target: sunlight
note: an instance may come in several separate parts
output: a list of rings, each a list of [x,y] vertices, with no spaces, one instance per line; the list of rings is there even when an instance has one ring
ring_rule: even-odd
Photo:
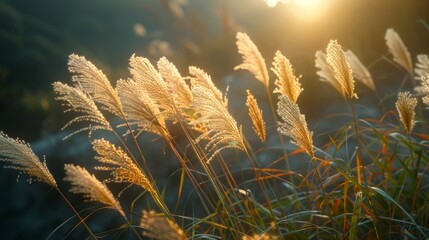
[[[319,0],[263,0],[269,8],[270,7],[275,7],[280,3],[289,5],[295,9],[295,11],[299,17],[300,18],[307,20],[315,19],[322,12],[324,4],[321,4],[325,1]]]

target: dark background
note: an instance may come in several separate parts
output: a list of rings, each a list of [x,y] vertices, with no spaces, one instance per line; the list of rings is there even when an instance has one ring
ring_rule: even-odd
[[[299,103],[309,122],[316,127],[321,116],[339,111],[336,104],[341,98],[332,87],[319,81],[315,73],[314,58],[316,50],[324,50],[330,39],[337,39],[344,49],[351,49],[371,71],[380,92],[387,95],[392,89],[396,89],[407,72],[379,58],[388,53],[384,38],[386,29],[392,27],[402,38],[413,58],[420,53],[429,53],[429,0],[321,0],[321,8],[314,12],[308,12],[301,6],[294,4],[281,4],[271,9],[261,0],[218,0],[161,1],[138,0],[117,1],[113,0],[77,0],[73,1],[47,0],[32,1],[24,0],[1,0],[0,5],[0,130],[14,138],[18,137],[31,143],[34,150],[41,158],[46,154],[47,163],[57,180],[62,183],[63,163],[70,162],[90,166],[91,153],[85,133],[64,142],[60,139],[67,133],[59,131],[71,116],[62,114],[62,108],[54,99],[51,83],[55,81],[70,83],[71,76],[67,70],[67,56],[72,53],[84,55],[106,74],[113,83],[118,79],[128,77],[128,59],[134,53],[151,59],[154,63],[164,54],[175,63],[182,75],[187,76],[187,66],[195,65],[207,71],[222,90],[231,85],[230,94],[238,100],[231,103],[231,110],[239,119],[247,113],[235,113],[234,109],[241,109],[244,98],[243,88],[251,88],[257,96],[261,88],[251,75],[242,71],[236,73],[232,68],[242,62],[235,45],[235,35],[237,31],[245,31],[251,37],[270,66],[276,50],[280,50],[290,59],[297,75],[302,75],[303,92]],[[26,184],[24,175],[16,182],[16,172],[3,168],[0,172],[1,201],[0,210],[0,239],[43,239],[73,215],[55,191],[40,183]],[[101,211],[90,223],[96,229],[111,229],[121,224],[115,220],[108,220]],[[154,172],[161,184],[169,184],[168,177],[177,167],[176,162],[163,165],[162,169],[155,167]],[[365,104],[377,105],[368,90],[358,84],[357,93]],[[71,231],[74,223],[72,218],[71,224],[66,224],[52,235],[52,239],[61,238]],[[148,150],[149,157],[158,158],[164,156],[153,148]],[[82,229],[78,228],[69,238],[81,239]],[[136,24],[145,28],[146,34],[139,34],[135,29]],[[75,203],[80,209],[85,208],[78,199]]]

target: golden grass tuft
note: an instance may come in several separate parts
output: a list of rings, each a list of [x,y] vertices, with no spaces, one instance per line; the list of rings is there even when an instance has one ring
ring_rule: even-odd
[[[187,238],[185,234],[181,228],[175,223],[167,218],[162,214],[157,214],[154,210],[149,211],[143,210],[143,215],[141,219],[140,225],[144,230],[142,235],[152,239],[167,240],[186,240]]]
[[[393,60],[405,69],[411,74],[413,73],[413,66],[411,56],[407,48],[398,34],[393,28],[390,28],[386,30],[385,37],[386,44],[388,47],[389,51],[393,56]]]
[[[259,51],[257,47],[246,33],[238,32],[236,36],[237,40],[236,44],[238,48],[238,52],[242,55],[243,63],[235,67],[234,70],[242,69],[250,71],[255,77],[257,79],[263,83],[267,88],[269,85],[269,77],[268,72],[265,61]]]
[[[305,116],[300,113],[300,110],[298,105],[290,100],[287,95],[278,96],[279,98],[277,113],[282,118],[283,122],[279,122],[278,131],[285,135],[289,136],[293,140],[291,142],[304,150],[310,157],[314,157],[313,141],[312,139],[313,133],[309,131],[306,123]]]
[[[336,40],[331,40],[328,45],[326,51],[326,60],[328,64],[332,67],[334,74],[335,80],[339,83],[345,95],[344,96],[350,101],[353,97],[358,98],[354,91],[354,81],[351,69],[346,59],[345,53],[342,49],[340,45]]]
[[[85,169],[81,167],[70,164],[65,164],[64,168],[66,172],[64,180],[68,181],[72,184],[70,191],[76,194],[83,194],[86,202],[98,202],[104,204],[113,209],[117,210],[121,215],[125,217],[125,214],[122,209],[118,201],[114,197],[106,185],[99,181],[95,176],[91,174]]]
[[[184,79],[180,74],[176,67],[173,63],[169,62],[167,58],[163,57],[158,61],[157,66],[160,74],[166,83],[168,89],[170,93],[173,97],[175,103],[178,108],[185,111],[189,109],[191,105],[192,95],[191,91],[189,87],[186,83]]]
[[[426,75],[422,80],[422,91],[424,94],[425,95],[422,100],[423,100],[423,103],[429,106],[429,73],[426,73]]]
[[[247,94],[246,105],[248,109],[248,113],[250,118],[251,118],[253,126],[252,127],[254,131],[261,141],[264,142],[266,141],[266,131],[265,122],[262,115],[262,111],[259,107],[257,101],[254,96],[253,96],[249,90],[247,90]]]
[[[144,89],[147,95],[156,103],[166,119],[174,116],[175,112],[173,99],[169,92],[167,85],[161,75],[154,67],[147,58],[139,57],[132,55],[129,61],[130,67],[130,72],[134,81],[140,85],[139,89]]]
[[[45,162],[41,162],[31,149],[29,145],[23,141],[18,139],[12,139],[2,132],[0,132],[0,161],[6,162],[10,164],[4,167],[6,168],[15,169],[22,173],[26,174],[30,176],[29,183],[34,179],[48,184],[53,187],[57,187],[57,183],[49,171]]]
[[[400,92],[398,95],[398,99],[395,105],[399,114],[400,120],[405,129],[408,135],[409,134],[410,134],[415,124],[415,108],[417,104],[417,99],[415,98],[411,98],[409,92]]]
[[[282,95],[287,95],[292,102],[296,103],[298,98],[300,94],[303,90],[299,81],[300,77],[298,77],[294,74],[292,66],[289,60],[279,51],[277,51],[274,58],[272,71],[276,74],[277,78],[274,83],[276,87],[273,93],[279,93]]]
[[[352,71],[354,77],[367,87],[373,91],[376,92],[376,88],[372,77],[369,71],[368,70],[362,63],[359,59],[351,50],[347,50],[346,53],[346,59],[349,64]]]
[[[234,148],[242,150],[245,150],[244,140],[243,139],[242,128],[237,126],[235,119],[231,116],[226,107],[210,90],[202,86],[196,86],[192,89],[193,99],[192,104],[197,114],[199,114],[199,118],[192,123],[195,125],[203,124],[207,129],[207,131],[201,134],[195,141],[197,143],[204,139],[210,138],[208,143],[207,143],[205,148],[209,156],[207,162],[208,162],[218,153],[222,150],[228,148]]]
[[[123,104],[123,108],[127,119],[131,125],[137,125],[137,135],[144,131],[150,132],[158,135],[163,136],[166,128],[165,120],[158,106],[142,86],[142,85],[133,80],[129,79],[130,80],[119,80],[117,83],[117,87],[119,94],[119,96]]]
[[[53,85],[54,90],[57,95],[56,99],[63,101],[63,105],[67,108],[64,112],[70,112],[72,111],[81,114],[81,115],[74,118],[65,125],[62,129],[64,129],[71,125],[75,123],[84,122],[88,122],[90,123],[87,127],[82,127],[64,138],[67,138],[75,134],[86,130],[91,131],[103,129],[104,130],[112,130],[111,126],[104,116],[99,110],[95,103],[87,94],[83,92],[79,85],[75,87],[72,87],[66,84],[59,82],[54,82]]]
[[[203,70],[193,66],[189,66],[189,72],[191,75],[190,79],[191,81],[192,89],[196,86],[201,86],[205,88],[211,92],[219,101],[223,103],[224,106],[227,106],[227,99],[223,97],[223,95],[221,91],[216,87],[212,80],[210,76],[204,71]]]
[[[109,81],[103,72],[95,67],[92,63],[82,56],[79,56],[75,54],[71,54],[69,57],[68,66],[69,71],[74,74],[71,80],[81,87],[82,91],[89,95],[95,102],[102,105],[104,109],[122,118],[123,118],[124,114],[122,109],[122,105],[119,98],[118,93],[111,85]]]
[[[329,65],[327,61],[327,57],[325,53],[320,50],[316,52],[315,59],[315,65],[319,70],[316,72],[322,82],[326,82],[334,87],[341,95],[341,96],[345,97],[345,93],[343,88],[340,83],[336,80],[335,75],[334,69]]]
[[[101,163],[107,164],[111,166],[100,166],[95,168],[98,170],[109,171],[113,177],[107,181],[110,181],[120,183],[129,183],[138,185],[152,194],[155,194],[155,189],[149,181],[147,177],[142,171],[132,160],[120,147],[116,147],[108,141],[103,139],[97,139],[92,142],[93,149],[98,153],[95,159]]]

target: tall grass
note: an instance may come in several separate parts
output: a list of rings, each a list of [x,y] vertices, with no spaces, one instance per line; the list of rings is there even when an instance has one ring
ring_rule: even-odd
[[[317,51],[315,63],[321,80],[332,85],[344,99],[344,104],[350,107],[349,122],[342,126],[330,125],[329,142],[323,143],[317,139],[320,135],[311,131],[299,106],[299,95],[305,94],[289,60],[280,51],[275,54],[271,71],[277,79],[271,82],[264,58],[246,33],[237,33],[237,47],[244,60],[236,69],[250,71],[265,89],[269,97],[271,109],[260,109],[257,98],[247,89],[246,107],[254,132],[246,132],[229,111],[228,98],[213,83],[209,74],[194,66],[189,67],[188,76],[183,77],[172,63],[163,56],[155,66],[146,58],[133,55],[130,59],[130,78],[118,80],[113,87],[104,73],[83,57],[73,54],[69,57],[69,69],[72,74],[73,85],[57,82],[53,84],[57,99],[64,104],[66,111],[75,112],[75,116],[64,128],[74,128],[71,136],[87,130],[96,155],[96,171],[69,164],[65,164],[66,180],[71,183],[70,192],[84,195],[86,201],[96,202],[119,213],[111,217],[123,217],[124,224],[109,232],[114,236],[129,230],[132,238],[177,239],[383,239],[405,238],[410,239],[425,239],[429,237],[429,151],[428,120],[424,118],[425,105],[429,105],[429,63],[427,55],[418,55],[414,79],[410,55],[398,34],[389,28],[384,38],[395,62],[409,72],[408,81],[416,81],[415,88],[398,94],[395,106],[382,106],[385,111],[378,119],[359,118],[354,107],[359,100],[355,88],[355,78],[378,95],[377,83],[363,63],[350,51],[345,52],[337,41],[333,40],[327,45],[326,52]],[[106,232],[90,228],[91,214],[77,211],[58,187],[45,162],[41,162],[26,143],[0,133],[0,159],[6,167],[15,169],[56,189],[72,209],[88,233],[88,237],[94,239],[106,237]],[[170,152],[180,164],[178,189],[175,193],[168,185],[161,187],[153,174],[148,156],[139,140],[144,134],[164,142],[165,149],[160,150]],[[130,205],[112,193],[108,187],[116,183],[138,186],[143,195]],[[165,197],[176,194],[178,202],[184,198],[195,198],[199,205],[194,205],[190,215],[165,201]],[[261,159],[260,151],[270,151],[269,138],[274,138],[282,144],[284,156],[280,159]],[[93,138],[95,130],[111,134],[113,138]],[[290,140],[295,149],[290,152],[283,142],[284,135]],[[265,126],[277,126],[277,136],[271,136]],[[275,122],[267,122],[264,116],[268,110],[273,114]],[[301,162],[304,167],[290,166],[290,161]],[[233,168],[234,163],[242,163],[243,169]],[[137,204],[144,207],[142,212],[135,212]],[[191,193],[182,189],[190,183]],[[277,163],[287,158],[286,167]],[[99,171],[111,173],[108,178]],[[257,143],[252,141],[254,135],[259,139]],[[127,195],[127,187],[120,194]],[[417,101],[423,96],[423,104]]]

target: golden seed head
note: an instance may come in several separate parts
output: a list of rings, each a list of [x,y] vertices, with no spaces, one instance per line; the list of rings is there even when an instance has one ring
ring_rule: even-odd
[[[299,81],[300,77],[296,77],[293,71],[292,65],[291,65],[289,60],[279,51],[277,51],[274,58],[272,71],[276,74],[277,78],[274,83],[276,87],[273,93],[279,93],[283,95],[287,95],[292,101],[296,103],[298,98],[300,94],[303,90]]]
[[[283,122],[279,122],[278,131],[285,135],[289,136],[293,140],[292,143],[303,149],[310,157],[314,157],[313,141],[312,138],[313,133],[309,131],[306,123],[305,116],[300,113],[300,110],[298,105],[290,100],[287,96],[283,95],[279,97],[277,113],[282,118]]]
[[[262,115],[262,111],[259,107],[256,100],[249,90],[247,90],[247,94],[246,105],[248,109],[248,113],[252,121],[253,127],[252,127],[254,131],[263,143],[264,142],[266,141],[266,131],[265,122]]]
[[[28,144],[21,140],[17,139],[13,139],[9,137],[2,132],[0,132],[0,160],[9,164],[4,167],[7,168],[15,169],[30,176],[29,183],[34,179],[38,181],[44,182],[48,184],[53,187],[57,187],[57,183],[49,171],[45,162],[40,161],[38,157],[34,153]]]
[[[351,100],[353,97],[358,98],[354,91],[354,81],[351,69],[346,59],[345,53],[342,49],[340,45],[336,40],[331,40],[328,45],[326,51],[327,55],[326,56],[326,60],[328,64],[332,67],[335,79],[341,87],[345,95],[344,95],[347,99]]]
[[[142,171],[124,151],[119,147],[114,146],[113,144],[106,140],[102,139],[97,139],[92,142],[93,148],[97,153],[96,159],[101,163],[108,164],[108,166],[101,166],[95,168],[98,170],[110,171],[113,177],[107,181],[122,183],[122,182],[135,184],[143,188],[154,195],[155,191],[152,185],[149,181],[147,177]]]
[[[411,98],[409,92],[400,92],[398,95],[398,99],[396,103],[396,107],[399,114],[399,118],[407,133],[408,134],[410,134],[415,124],[415,112],[414,110],[417,104],[417,99],[415,98]]]
[[[353,73],[353,76],[363,84],[370,89],[375,92],[376,88],[372,77],[370,73],[367,68],[366,68],[355,54],[350,50],[349,50],[347,51],[346,52],[346,56],[347,62],[348,62]]]
[[[386,30],[385,39],[390,52],[393,56],[393,60],[405,69],[410,73],[414,72],[413,71],[413,68],[411,56],[407,48],[398,34],[393,28],[390,28]]]
[[[70,191],[76,194],[83,194],[85,201],[99,202],[108,206],[113,209],[117,210],[121,215],[125,216],[125,215],[119,203],[104,183],[100,182],[95,176],[91,174],[85,169],[81,167],[70,164],[65,164],[64,168],[66,172],[65,180],[70,182],[72,186]]]
[[[182,229],[178,225],[161,214],[157,214],[154,210],[149,211],[143,210],[143,215],[141,219],[140,226],[144,229],[143,235],[149,238],[157,239],[162,240],[185,240],[187,239],[186,235]]]
[[[235,67],[234,70],[241,69],[250,71],[254,75],[256,79],[260,81],[267,87],[269,86],[269,77],[268,72],[265,61],[259,51],[257,47],[249,37],[246,33],[238,32],[236,36],[237,40],[236,44],[238,48],[239,53],[242,55],[243,63]]]

